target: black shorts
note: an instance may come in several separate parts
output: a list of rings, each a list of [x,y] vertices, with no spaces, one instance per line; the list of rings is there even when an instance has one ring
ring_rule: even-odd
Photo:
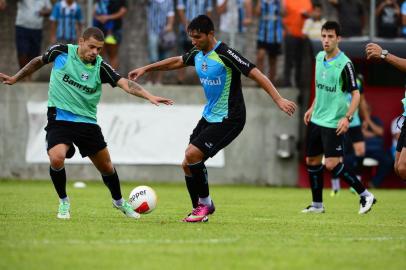
[[[16,46],[18,55],[21,56],[35,57],[39,55],[40,55],[42,38],[42,30],[33,29],[29,29],[24,27],[18,26],[15,27]]]
[[[269,43],[261,41],[257,41],[257,49],[262,49],[266,50],[269,55],[272,56],[276,56],[280,54],[281,54],[281,44],[277,43]]]
[[[216,153],[225,147],[233,141],[240,133],[242,131],[245,124],[245,120],[239,120],[241,121],[224,119],[223,122],[217,123],[209,123],[202,117],[193,131],[190,137],[190,144],[192,144],[201,150],[205,155],[205,160],[209,157],[213,157]]]
[[[72,147],[74,143],[79,149],[80,153],[82,157],[90,156],[95,154],[106,147],[107,145],[105,141],[100,127],[96,124],[84,123],[80,123],[65,121],[54,120],[49,110],[48,112],[48,123],[45,129],[47,133],[46,134],[47,151],[56,145],[61,144],[66,144]]]
[[[313,157],[318,156],[324,153],[324,157],[343,157],[344,139],[343,135],[336,135],[336,128],[329,128],[320,126],[310,122],[307,128],[306,149],[306,157]]]
[[[344,134],[346,141],[347,139],[352,143],[363,142],[364,140],[363,134],[362,131],[361,126],[357,126],[353,127],[350,127],[345,135]]]
[[[401,152],[404,147],[406,147],[406,128],[405,121],[402,126],[400,135],[397,143],[396,150],[397,152]]]

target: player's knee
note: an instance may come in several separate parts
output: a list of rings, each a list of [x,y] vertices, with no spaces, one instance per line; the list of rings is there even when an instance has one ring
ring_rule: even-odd
[[[192,148],[187,148],[185,152],[185,158],[186,164],[193,164],[198,162],[202,160],[202,159],[197,151],[196,151]]]
[[[330,171],[331,171],[337,166],[339,162],[335,161],[333,161],[326,159],[325,164],[326,169]]]
[[[64,167],[64,163],[65,157],[62,155],[51,155],[49,156],[50,162],[50,166],[54,169],[60,169]]]
[[[321,158],[315,157],[306,157],[306,165],[311,166],[313,166],[320,165],[322,162]]]

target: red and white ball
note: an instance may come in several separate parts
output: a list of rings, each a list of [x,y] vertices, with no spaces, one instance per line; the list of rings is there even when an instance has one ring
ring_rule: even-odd
[[[131,191],[129,198],[129,202],[132,206],[134,210],[138,213],[142,214],[146,214],[151,212],[156,208],[157,202],[157,197],[156,193],[151,187],[147,186],[138,186]]]

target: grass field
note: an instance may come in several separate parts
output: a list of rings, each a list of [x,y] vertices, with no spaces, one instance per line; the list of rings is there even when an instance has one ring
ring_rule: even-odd
[[[211,191],[217,210],[206,224],[187,224],[179,222],[189,210],[189,201],[183,185],[151,185],[159,195],[158,209],[139,220],[130,220],[112,208],[107,190],[101,182],[92,182],[84,189],[74,189],[71,182],[68,187],[72,207],[70,220],[60,220],[56,219],[57,199],[50,181],[0,181],[0,269],[118,269],[313,269],[406,269],[406,190],[373,190],[378,202],[369,214],[362,216],[358,215],[358,199],[347,190],[343,190],[337,198],[330,198],[326,189],[325,194],[326,213],[322,215],[306,215],[298,212],[310,202],[310,191],[303,189],[254,187],[250,186],[213,186]],[[126,197],[136,184],[124,183],[122,189]]]

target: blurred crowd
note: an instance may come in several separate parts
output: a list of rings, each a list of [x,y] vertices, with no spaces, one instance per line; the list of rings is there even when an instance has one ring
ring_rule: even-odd
[[[146,23],[135,30],[146,27],[148,42],[148,60],[154,62],[175,54],[181,54],[191,49],[192,45],[185,30],[190,20],[200,14],[206,14],[218,21],[218,38],[244,54],[246,49],[255,46],[251,40],[247,40],[247,27],[256,28],[256,64],[263,72],[267,65],[269,78],[279,86],[300,86],[301,80],[303,50],[308,39],[319,39],[321,26],[327,20],[337,20],[341,24],[343,37],[361,36],[366,34],[368,26],[369,1],[355,0],[146,0]],[[15,28],[16,45],[20,68],[41,53],[42,30],[44,18],[49,18],[51,25],[49,43],[76,43],[85,23],[82,5],[86,1],[64,0],[18,0]],[[123,34],[122,28],[128,8],[128,0],[94,0],[93,25],[103,30],[106,36],[104,58],[116,69],[119,65],[118,51]],[[376,30],[378,36],[384,38],[406,37],[406,0],[377,0],[376,13]],[[279,67],[277,57],[283,55],[283,70],[280,78],[275,78]],[[161,74],[157,73],[148,78],[150,83],[161,84]],[[185,73],[179,72],[176,79],[179,84],[184,83]],[[0,10],[5,10],[8,0],[0,0]]]
[[[217,21],[216,30],[216,37],[245,55],[247,50],[256,47],[256,65],[262,71],[279,87],[301,86],[302,66],[304,51],[309,40],[320,40],[321,26],[328,20],[336,20],[342,25],[342,36],[346,38],[367,35],[369,30],[368,19],[371,1],[353,0],[144,0],[146,17],[145,24],[133,27],[131,31],[137,31],[144,27],[147,33],[148,62],[155,62],[174,55],[179,55],[190,50],[193,46],[186,32],[187,26],[192,19],[200,14],[205,14]],[[49,44],[62,43],[76,43],[86,23],[82,5],[87,1],[63,0],[18,0],[15,24],[15,34],[18,62],[21,69],[33,58],[41,54],[44,18],[51,21],[50,35],[44,38],[49,39]],[[123,22],[126,18],[126,14],[130,12],[127,0],[94,0],[92,24],[105,32],[104,58],[115,69],[120,66],[118,54],[123,35]],[[377,0],[375,15],[377,36],[383,38],[406,38],[406,0]],[[378,118],[372,116],[363,123],[363,133],[366,140],[366,156],[377,160],[380,165],[372,183],[378,187],[392,166],[393,158],[383,146],[383,124]],[[395,118],[392,123],[393,145],[396,145],[403,119]],[[156,72],[150,74],[147,84],[161,84],[163,74]],[[186,77],[183,69],[177,73],[177,84],[183,84]],[[255,40],[248,38],[248,29],[256,29]],[[7,0],[0,0],[0,11],[7,9]],[[283,56],[283,65],[279,65],[277,60],[279,56]],[[278,68],[282,68],[280,75],[277,79]]]

